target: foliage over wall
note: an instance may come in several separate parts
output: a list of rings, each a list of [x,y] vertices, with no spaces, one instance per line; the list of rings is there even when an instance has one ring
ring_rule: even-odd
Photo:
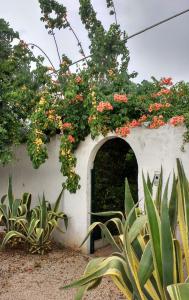
[[[0,18],[0,163],[3,164],[9,162],[12,158],[13,153],[12,150],[12,146],[24,141],[26,141],[27,132],[29,131],[29,124],[30,116],[39,100],[40,97],[38,93],[47,81],[46,72],[47,68],[43,66],[43,57],[35,57],[24,42],[19,38],[19,34],[13,30],[6,21]]]
[[[36,71],[30,71],[28,61],[27,66],[28,82],[19,84],[19,93],[24,89],[25,98],[21,95],[17,96],[27,109],[22,120],[22,125],[16,131],[17,137],[20,128],[27,128],[27,137],[28,151],[35,168],[39,167],[48,157],[46,144],[54,134],[61,134],[61,141],[59,157],[61,164],[61,170],[66,179],[64,186],[71,192],[75,192],[79,187],[79,175],[75,173],[76,160],[74,152],[80,142],[90,133],[93,138],[100,134],[106,135],[109,131],[115,131],[118,136],[126,137],[130,132],[131,128],[144,125],[151,129],[169,124],[175,126],[185,123],[186,127],[189,127],[188,99],[189,91],[189,84],[182,82],[173,85],[172,78],[163,78],[159,81],[152,77],[152,82],[144,81],[140,84],[136,84],[131,81],[138,74],[134,73],[128,74],[129,52],[126,46],[126,33],[122,31],[117,22],[117,17],[113,1],[107,1],[107,7],[115,18],[115,20],[106,31],[101,21],[97,19],[97,15],[90,0],[80,0],[79,14],[82,22],[88,33],[90,44],[89,50],[92,56],[87,59],[84,49],[78,36],[69,21],[66,7],[55,0],[39,0],[43,21],[50,34],[55,38],[55,31],[67,28],[74,34],[82,57],[86,58],[82,64],[78,64],[76,72],[70,68],[72,61],[65,55],[59,56],[60,60],[59,71],[52,67],[46,68],[42,67],[41,61],[38,57]],[[3,137],[8,139],[13,144],[20,142],[19,138],[13,139],[4,132]],[[30,62],[34,59],[26,44],[21,49],[30,53]],[[31,75],[35,83],[37,78],[38,85],[31,86]],[[189,140],[188,130],[184,137],[184,142]],[[13,105],[16,110],[16,100]],[[24,54],[20,57],[24,59]],[[3,161],[1,154],[0,160]]]

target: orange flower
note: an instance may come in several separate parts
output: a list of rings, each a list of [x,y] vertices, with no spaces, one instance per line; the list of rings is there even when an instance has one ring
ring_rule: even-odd
[[[163,108],[167,108],[171,106],[171,104],[169,103],[161,104],[163,103],[155,103],[150,105],[148,110],[149,112],[156,111],[157,111]]]
[[[98,104],[97,109],[97,111],[102,112],[105,110],[113,110],[113,106],[108,102],[104,102],[102,101]]]
[[[139,126],[140,126],[140,125],[139,121],[138,121],[134,119],[135,120],[131,120],[133,121],[129,123],[129,127],[133,128]]]
[[[67,122],[66,122],[62,124],[62,128],[65,129],[71,129],[72,128],[72,124]]]
[[[141,123],[146,121],[147,117],[146,115],[142,115],[139,119],[138,122]]]
[[[88,123],[91,123],[95,118],[95,116],[89,116],[88,121]]]
[[[172,78],[170,77],[164,78],[166,77],[162,78],[161,82],[159,83],[162,85],[166,85],[170,86],[173,85]]]
[[[153,98],[162,96],[163,95],[167,95],[171,93],[170,89],[164,88],[166,89],[161,89],[158,93],[152,94],[152,96]]]
[[[130,132],[130,128],[126,125],[125,126],[118,128],[116,128],[116,134],[122,136],[122,137],[126,137]]]
[[[79,95],[76,95],[75,99],[79,101],[83,101],[83,95],[81,94],[77,94]]]
[[[171,104],[170,103],[166,103],[165,106],[167,108],[171,106]]]
[[[154,116],[152,120],[152,122],[149,127],[150,129],[159,128],[160,126],[164,126],[166,124],[163,120],[163,116],[161,115],[159,116]]]
[[[185,119],[184,116],[180,115],[182,116],[175,116],[170,119],[169,123],[174,126],[180,125],[184,123]]]
[[[118,94],[114,94],[114,101],[117,102],[123,103],[127,103],[128,101],[127,95],[123,94],[125,95]]]
[[[75,82],[78,84],[82,83],[82,78],[79,76],[78,75],[75,79]]]
[[[75,142],[75,138],[71,135],[68,135],[68,139],[70,143],[74,143]]]
[[[170,93],[170,90],[168,89],[163,89],[160,91],[161,95],[166,95]]]

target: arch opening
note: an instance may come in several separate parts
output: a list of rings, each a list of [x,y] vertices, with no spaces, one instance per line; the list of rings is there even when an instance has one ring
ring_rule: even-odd
[[[135,202],[139,201],[138,200],[138,165],[134,151],[131,147],[124,139],[115,137],[115,138],[107,140],[100,148],[97,153],[95,157],[92,171],[91,176],[91,212],[114,211],[120,211],[124,212],[125,184],[125,178],[128,179],[132,195]],[[100,230],[96,229],[91,237],[90,252],[93,253],[99,248],[103,246],[103,244]],[[91,216],[91,223],[93,222],[100,221],[104,222],[108,219],[104,217]],[[110,228],[111,231],[115,229]]]

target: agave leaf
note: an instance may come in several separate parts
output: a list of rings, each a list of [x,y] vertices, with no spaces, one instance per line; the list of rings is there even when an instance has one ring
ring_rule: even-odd
[[[184,276],[183,263],[183,259],[182,254],[183,256],[181,245],[179,241],[175,239],[174,239],[175,255],[175,260],[177,272],[177,282],[183,283],[184,281]]]
[[[160,212],[161,206],[162,193],[163,177],[163,170],[161,166],[161,170],[159,180],[158,186],[155,199],[155,204],[158,211],[159,212]]]
[[[151,243],[149,240],[145,248],[142,256],[140,262],[138,270],[138,274],[140,283],[143,288],[144,286],[149,278],[150,278],[154,269],[153,260],[152,252],[151,247]]]
[[[188,233],[187,218],[187,214],[185,204],[185,197],[183,185],[183,180],[184,180],[183,176],[182,167],[179,160],[177,160],[178,176],[177,193],[178,191],[178,221],[179,225],[180,233],[181,238],[184,252],[186,263],[187,271],[189,274],[189,263],[188,250],[189,246],[188,241]]]
[[[177,161],[177,165],[179,178],[181,186],[183,199],[184,201],[185,219],[187,225],[188,231],[189,233],[189,184],[186,177],[183,166],[180,160],[178,158]]]
[[[77,292],[75,298],[75,300],[81,300],[83,297],[86,291],[90,290],[97,287],[101,282],[102,280],[102,278],[99,278],[90,283],[80,287]],[[96,266],[96,264],[97,264],[103,260],[100,258],[96,258],[98,259],[94,259],[89,262],[85,270],[84,275],[90,274]]]
[[[123,213],[120,211],[106,211],[104,212],[98,212],[96,213],[92,212],[91,215],[106,217],[112,217],[110,216],[120,215],[123,221],[125,219]]]
[[[168,188],[169,180],[168,178],[165,189],[161,206],[161,236],[162,256],[163,276],[163,282],[165,290],[166,290],[166,286],[170,285],[171,284],[176,283],[176,277],[175,279],[176,271],[174,268],[175,265],[174,260],[175,255],[174,250],[173,238],[172,236],[170,222],[169,218],[168,201]]]
[[[132,225],[129,231],[129,238],[131,244],[141,232],[144,227],[145,227],[147,221],[147,217],[148,216],[142,215],[138,217],[137,218]]]
[[[90,271],[85,274],[78,280],[64,287],[65,288],[74,287],[78,287],[83,286],[87,284],[92,283],[99,278],[101,278],[105,276],[111,276],[112,279],[117,278],[120,280],[114,281],[119,289],[123,292],[127,299],[132,299],[132,286],[130,285],[129,284],[129,280],[126,273],[125,268],[125,264],[124,260],[119,257],[115,256],[111,256],[111,257],[104,259],[100,259],[96,260],[93,264],[94,267],[90,269]],[[129,288],[130,286],[131,290],[129,290],[128,286]]]
[[[170,223],[173,235],[175,232],[175,231],[177,224],[178,207],[178,203],[177,186],[177,180],[174,172],[173,177],[173,179],[171,195],[169,203],[169,213]]]
[[[16,231],[9,231],[5,236],[2,242],[2,243],[1,247],[3,248],[10,239],[14,237],[17,237],[25,239],[27,238],[21,233]]]
[[[129,236],[129,224],[131,224],[131,222],[130,220],[133,216],[133,212],[135,209],[136,204],[131,210],[129,214],[125,223],[124,233],[124,237],[123,241],[124,249],[125,256],[124,256],[128,271],[128,277],[130,280],[132,284],[133,290],[133,294],[134,298],[143,300],[146,299],[146,298],[141,288],[140,282],[139,282],[137,266],[138,266],[138,261],[137,257],[133,251],[130,241]]]
[[[2,196],[0,201],[2,205],[3,203],[4,205],[4,203],[7,197],[7,194]]]
[[[94,222],[94,223],[90,225],[88,231],[87,235],[82,243],[80,247],[84,244],[90,235],[92,231],[93,231],[95,227],[99,226],[104,235],[106,240],[113,246],[116,250],[117,251],[121,251],[120,247],[119,246],[116,242],[114,238],[109,230],[106,225],[100,222]]]
[[[20,204],[21,200],[19,199],[15,199],[12,205],[12,210],[11,215],[12,217],[16,217],[18,214],[18,208]]]
[[[123,233],[123,225],[122,221],[118,218],[114,218],[110,219],[104,223],[107,227],[110,223],[116,224],[115,225],[115,226],[117,230],[119,235]]]
[[[182,283],[180,284],[176,284],[168,286],[167,289],[171,298],[171,300],[188,300],[189,292],[189,283]]]
[[[35,233],[36,231],[36,237],[37,243],[39,241],[42,236],[43,232],[44,234],[44,229],[42,228],[36,228]]]
[[[151,242],[151,244],[153,259],[154,269],[156,273],[157,277],[157,283],[162,299],[162,300],[166,298],[165,297],[164,292],[162,287],[163,281],[162,259],[161,247],[160,228],[160,221],[156,206],[155,205],[153,201],[150,193],[147,186],[144,176],[144,174],[142,174],[143,178],[143,182],[145,199],[145,204],[148,220],[148,224]]]
[[[10,210],[12,211],[12,209],[14,198],[12,188],[12,178],[13,177],[9,176],[8,191],[8,198]]]
[[[125,203],[124,201],[125,212],[126,216],[128,216],[130,212],[133,208],[134,206],[135,208],[135,204],[130,190],[129,184],[127,178],[125,180]],[[130,218],[130,227],[136,219],[137,216],[136,213],[135,209],[134,209]]]
[[[60,201],[61,201],[64,189],[62,189],[55,203],[53,211],[56,213],[57,213],[60,205]]]
[[[29,212],[27,208],[27,205],[25,204],[21,204],[23,205],[19,205],[18,210],[19,211],[19,215],[24,216],[25,215],[26,216]]]
[[[40,206],[40,212],[39,210],[40,214],[40,227],[44,229],[46,228],[47,216],[47,207],[45,197],[43,193],[42,203],[41,201]]]
[[[34,218],[32,219],[31,219],[27,232],[27,237],[29,237],[34,231],[37,227],[39,223],[39,219]]]
[[[2,212],[5,223],[4,225],[8,228],[6,229],[9,230],[9,221],[8,220],[9,218],[7,210],[7,206],[4,204],[0,204],[0,211]]]
[[[0,224],[2,220],[4,216],[4,215],[0,209]]]
[[[22,204],[25,204],[27,206],[27,210],[29,211],[31,206],[31,202],[32,196],[30,193],[24,193],[22,197]]]
[[[147,173],[147,185],[150,192],[152,195],[153,185],[153,184],[151,180],[150,179],[149,173]]]
[[[53,228],[57,227],[57,221],[54,219],[52,219],[48,221],[48,224]]]

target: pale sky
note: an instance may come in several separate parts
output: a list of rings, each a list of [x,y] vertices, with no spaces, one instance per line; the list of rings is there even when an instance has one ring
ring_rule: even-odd
[[[130,51],[130,58],[129,71],[138,71],[137,81],[148,79],[152,76],[159,78],[165,76],[171,76],[176,81],[184,80],[189,81],[189,13],[186,14],[143,34],[128,41],[127,45]],[[51,36],[48,36],[43,24],[40,20],[40,9],[37,0],[0,0],[0,18],[4,18],[16,30],[20,32],[20,37],[28,43],[32,42],[37,44],[46,51],[56,66],[58,65],[58,60],[53,41]],[[130,35],[165,18],[169,17],[183,10],[189,8],[189,0],[114,0],[118,19],[122,29]],[[88,41],[87,34],[79,19],[78,12],[78,6],[79,0],[58,0],[63,3],[68,7],[68,17],[83,43],[85,51],[88,55]],[[56,32],[57,40],[62,53],[63,52],[74,60],[76,60],[80,58],[76,45],[76,41],[68,30],[61,30],[60,32]],[[110,23],[114,18],[109,16],[105,4],[106,0],[93,0],[92,2],[98,13],[97,16],[102,21],[107,29]],[[35,54],[40,54],[36,50]]]

